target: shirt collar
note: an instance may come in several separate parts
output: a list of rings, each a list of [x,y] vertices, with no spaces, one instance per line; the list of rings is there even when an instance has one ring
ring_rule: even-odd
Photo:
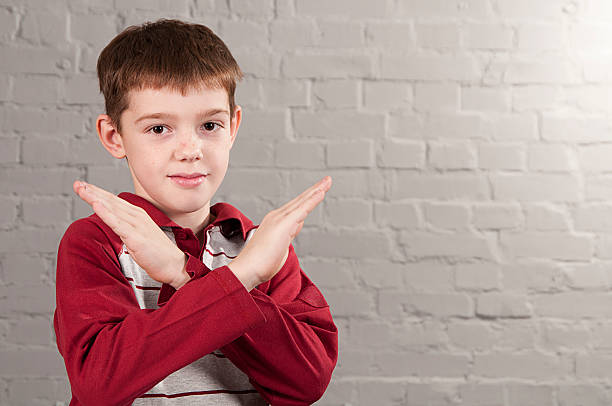
[[[210,212],[215,218],[212,224],[220,226],[222,233],[226,236],[231,236],[240,231],[243,239],[246,240],[247,233],[253,228],[253,223],[236,208],[228,203],[219,202],[210,207]],[[157,225],[161,227],[172,227],[183,228],[167,217],[167,215],[152,203],[142,197],[130,192],[121,192],[118,196],[130,203],[144,209]]]

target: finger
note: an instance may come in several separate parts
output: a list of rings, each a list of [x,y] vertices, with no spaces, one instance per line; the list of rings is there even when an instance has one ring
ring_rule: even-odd
[[[128,221],[139,213],[139,208],[114,194],[94,185],[80,181],[77,186],[77,181],[73,186],[76,190],[78,195],[90,205],[97,200],[103,201],[107,206],[110,209],[119,214]],[[124,212],[126,212],[130,217],[123,216]]]
[[[104,202],[97,200],[93,202],[92,207],[97,215],[121,238],[125,238],[128,234],[127,229],[128,225],[124,222],[119,221],[115,214],[106,206]]]
[[[302,220],[301,222],[297,224],[297,226],[295,230],[292,234],[291,237],[292,239],[296,237],[299,233],[303,227],[304,223]]]
[[[294,210],[298,207],[305,201],[313,196],[317,191],[322,190],[327,191],[331,186],[331,176],[326,176],[318,182],[307,189],[301,194],[280,208],[281,211],[288,213]]]

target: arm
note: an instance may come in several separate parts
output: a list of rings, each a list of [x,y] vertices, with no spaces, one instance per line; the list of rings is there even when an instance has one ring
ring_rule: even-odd
[[[265,316],[266,322],[252,328],[239,338],[221,349],[231,361],[249,376],[250,380],[266,401],[274,405],[302,405],[311,404],[322,396],[330,381],[332,372],[336,363],[338,348],[336,327],[333,322],[328,305],[320,292],[302,271],[292,245],[289,254],[281,270],[268,282],[251,291],[251,295]]]
[[[90,220],[82,219],[72,224],[65,233],[58,250],[56,293],[57,306],[54,317],[54,325],[59,350],[64,359],[73,394],[85,405],[127,405],[171,373],[237,338],[249,329],[265,320],[254,300],[226,266],[190,280],[160,309],[140,309],[134,297],[132,289],[121,273],[120,266],[104,232]]]

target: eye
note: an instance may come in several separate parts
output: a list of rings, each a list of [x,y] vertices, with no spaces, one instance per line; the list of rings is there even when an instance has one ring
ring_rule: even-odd
[[[215,122],[205,122],[207,123],[203,124],[203,128],[207,131],[211,132],[215,130],[219,127],[221,127],[221,125]]]
[[[167,128],[166,127],[162,125],[156,125],[152,127],[146,132],[152,132],[156,135],[162,135],[164,134],[163,130]]]

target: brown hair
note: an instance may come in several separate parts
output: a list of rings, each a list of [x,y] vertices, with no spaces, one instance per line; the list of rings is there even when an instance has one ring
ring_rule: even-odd
[[[206,26],[168,19],[161,19],[155,22],[147,22],[139,26],[130,26],[117,35],[100,53],[97,64],[100,91],[104,94],[106,111],[117,131],[121,131],[120,116],[129,106],[128,94],[131,89],[139,90],[150,88],[156,89],[167,87],[184,95],[191,89],[203,86],[226,89],[228,95],[231,117],[233,117],[235,108],[234,96],[236,84],[242,77],[242,72],[224,42]]]

